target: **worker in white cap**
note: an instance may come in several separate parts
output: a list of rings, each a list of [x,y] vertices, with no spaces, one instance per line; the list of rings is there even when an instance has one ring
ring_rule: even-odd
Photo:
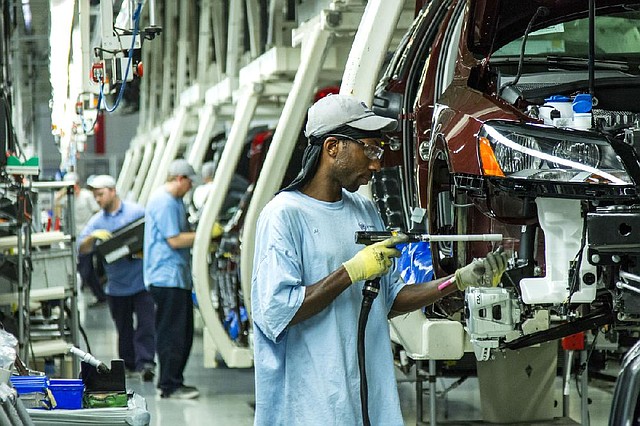
[[[110,311],[118,332],[118,343],[119,355],[123,360],[128,371],[139,372],[144,381],[152,381],[155,375],[155,311],[154,300],[144,285],[142,260],[138,257],[128,256],[104,265],[108,279],[106,287],[107,299]],[[97,244],[111,238],[113,232],[139,219],[144,216],[144,209],[138,204],[121,199],[117,193],[115,179],[108,175],[99,175],[92,178],[88,183],[101,210],[91,218],[79,236],[79,252],[84,254],[91,253]]]
[[[194,205],[197,210],[200,210],[204,204],[212,188],[213,180],[215,169],[215,162],[211,161],[203,163],[201,170],[202,184],[196,187],[193,191],[193,198],[192,200]]]
[[[471,286],[496,285],[505,269],[506,259],[501,255],[491,256],[459,269],[455,275],[455,283],[441,291],[437,287],[450,277],[426,283],[406,285],[390,269],[393,259],[401,255],[395,246],[407,240],[399,235],[363,248],[354,244],[355,231],[383,231],[384,225],[374,203],[356,192],[359,187],[368,183],[373,173],[380,170],[383,152],[382,132],[396,128],[396,120],[379,116],[353,96],[331,95],[321,99],[309,109],[305,134],[309,139],[300,174],[290,185],[273,198],[261,212],[257,225],[251,301],[254,324],[254,352],[256,391],[255,425],[313,424],[333,424],[356,425],[365,423],[361,403],[357,343],[359,310],[364,281],[380,277],[379,297],[372,305],[366,329],[365,349],[368,386],[370,425],[403,425],[397,391],[388,324],[388,316],[418,309],[452,292]]]

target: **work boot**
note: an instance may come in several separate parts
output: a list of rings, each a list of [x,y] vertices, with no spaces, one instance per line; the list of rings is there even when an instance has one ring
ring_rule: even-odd
[[[140,372],[141,377],[143,381],[148,382],[154,381],[153,380],[155,376],[155,367],[152,365],[146,365]]]
[[[105,306],[107,306],[107,302],[106,299],[97,299],[97,300],[89,304],[88,303],[88,308],[97,308]]]
[[[199,397],[199,392],[196,387],[182,385],[182,386],[174,390],[169,391],[167,390],[162,391],[161,398],[182,399],[194,399]]]

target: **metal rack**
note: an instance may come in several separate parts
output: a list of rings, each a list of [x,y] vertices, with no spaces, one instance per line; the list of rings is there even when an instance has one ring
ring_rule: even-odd
[[[19,356],[27,365],[30,359],[63,356],[68,353],[70,346],[78,344],[79,328],[77,293],[75,227],[73,214],[66,214],[65,229],[69,232],[32,232],[33,215],[27,211],[31,192],[35,193],[58,190],[66,188],[66,207],[68,212],[74,212],[73,182],[33,182],[29,187],[21,184],[14,188],[16,199],[16,221],[10,225],[14,235],[0,238],[0,250],[9,251],[9,255],[5,256],[5,264],[9,263],[9,269],[15,268],[15,275],[4,276],[0,277],[0,305],[17,305],[17,335],[19,343]],[[59,301],[59,315],[51,321],[39,321],[46,316],[37,317],[31,314],[31,303],[42,303],[41,308],[47,307],[49,301]],[[75,378],[79,372],[79,362],[72,357],[71,373]],[[35,202],[31,212],[39,212],[38,204]],[[45,325],[33,325],[41,322]]]

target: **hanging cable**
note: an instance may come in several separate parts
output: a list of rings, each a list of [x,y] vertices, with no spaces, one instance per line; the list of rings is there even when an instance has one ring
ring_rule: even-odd
[[[579,290],[581,278],[580,275],[580,270],[582,263],[583,257],[583,253],[586,245],[587,229],[587,216],[585,213],[583,216],[583,227],[582,229],[580,246],[579,250],[574,258],[574,272],[571,278],[570,289],[568,297],[565,302],[566,307],[570,305],[572,296]]]
[[[507,87],[516,85],[521,77],[523,69],[524,58],[525,54],[525,50],[528,37],[533,25],[539,17],[547,17],[550,13],[550,9],[544,6],[539,6],[531,18],[528,24],[524,33],[523,38],[521,45],[521,51],[519,56],[518,67],[515,78],[513,80],[506,83],[498,90],[500,94]]]
[[[134,25],[132,36],[132,42],[129,51],[129,55],[123,81],[119,91],[118,96],[113,106],[114,107],[109,107],[104,96],[104,80],[101,82],[97,108],[99,111],[101,99],[104,100],[105,109],[110,113],[116,110],[123,96],[126,86],[126,82],[130,69],[133,57],[133,52],[135,44],[135,41],[139,31],[139,24],[142,6],[142,2],[138,2],[136,9],[133,15]]]
[[[82,114],[80,115],[82,128],[84,132],[84,133],[88,133],[93,130],[98,120],[99,110],[102,97],[103,97],[102,88],[101,88],[100,92],[99,92],[97,104],[97,108],[96,108],[98,112],[96,116],[91,125],[91,126],[87,127],[85,123],[86,123]]]

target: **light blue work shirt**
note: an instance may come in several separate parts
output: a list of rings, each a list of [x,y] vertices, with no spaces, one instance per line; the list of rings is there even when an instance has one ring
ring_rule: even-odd
[[[105,269],[108,280],[105,289],[105,293],[111,296],[129,296],[145,290],[143,276],[142,259],[124,257],[112,263],[105,263]],[[82,231],[78,239],[78,244],[85,240],[93,231],[103,229],[112,232],[127,225],[144,216],[144,209],[140,205],[122,200],[120,200],[120,205],[119,209],[112,213],[101,210],[92,216]]]
[[[171,287],[192,290],[192,281],[190,265],[190,248],[173,249],[168,243],[166,239],[174,237],[183,232],[189,231],[185,207],[181,198],[177,198],[172,195],[162,186],[153,193],[146,205],[143,260],[144,266],[144,280],[147,287],[151,285],[159,287]]]
[[[254,339],[256,395],[255,425],[362,425],[359,374],[357,356],[357,325],[362,299],[363,282],[354,283],[319,313],[292,326],[287,326],[302,304],[306,287],[326,277],[355,255],[363,246],[354,244],[355,230],[384,230],[381,219],[372,202],[358,194],[343,191],[343,199],[337,202],[322,202],[295,191],[279,193],[263,210],[258,220],[252,286],[252,312],[254,323]],[[366,366],[369,395],[369,413],[372,425],[403,425],[395,377],[387,316],[398,293],[405,285],[388,275],[382,278],[380,294],[373,303],[366,329]]]

